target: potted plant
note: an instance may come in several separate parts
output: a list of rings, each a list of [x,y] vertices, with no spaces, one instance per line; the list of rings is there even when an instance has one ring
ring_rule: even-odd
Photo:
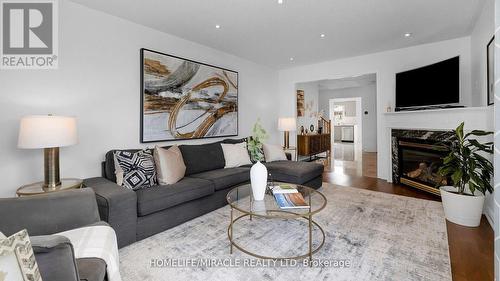
[[[474,130],[468,133],[464,134],[464,123],[462,122],[454,131],[454,135],[450,141],[442,144],[441,148],[450,152],[443,159],[443,164],[439,170],[439,174],[450,178],[453,186],[441,186],[440,191],[445,215],[448,220],[456,224],[473,227],[477,227],[480,223],[486,192],[493,193],[493,188],[491,184],[491,180],[493,173],[493,165],[484,155],[493,153],[493,142],[482,143],[470,137],[475,136],[484,136],[491,135],[492,132]]]
[[[252,162],[260,161],[264,161],[263,148],[263,144],[266,140],[268,137],[267,133],[260,123],[260,119],[259,117],[254,125],[252,131],[252,137],[251,135],[248,141],[248,148]]]
[[[264,199],[267,183],[267,177],[268,175],[267,168],[260,162],[265,160],[263,153],[263,143],[268,138],[267,134],[265,130],[260,123],[260,119],[257,120],[253,127],[252,131],[252,135],[248,141],[248,150],[250,154],[252,162],[255,162],[251,168],[250,173],[250,178],[253,196],[256,201],[260,201]]]

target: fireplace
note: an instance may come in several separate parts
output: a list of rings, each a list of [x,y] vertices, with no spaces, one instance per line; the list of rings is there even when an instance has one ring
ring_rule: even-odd
[[[442,163],[442,158],[448,153],[437,149],[437,141],[447,141],[452,135],[449,132],[439,131],[403,130],[393,130],[392,134],[393,158],[393,182],[399,183],[426,191],[434,194],[439,195],[439,186],[448,185],[450,178],[443,177],[438,174],[438,170]]]

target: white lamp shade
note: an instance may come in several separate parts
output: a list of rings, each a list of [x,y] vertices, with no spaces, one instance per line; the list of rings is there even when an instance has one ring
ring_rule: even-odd
[[[18,147],[28,149],[47,148],[62,147],[77,144],[78,140],[77,133],[76,119],[73,117],[42,115],[35,116],[26,116],[21,119],[18,141]]]
[[[281,131],[296,131],[296,119],[293,117],[280,117],[278,121],[278,130]]]

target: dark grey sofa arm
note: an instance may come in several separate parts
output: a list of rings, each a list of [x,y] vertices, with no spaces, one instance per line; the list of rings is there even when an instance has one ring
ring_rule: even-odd
[[[30,239],[41,276],[43,280],[60,281],[79,281],[78,269],[74,255],[73,247],[69,239],[63,236],[57,235],[49,235],[47,236],[32,236]]]
[[[136,241],[137,207],[137,198],[135,192],[120,186],[113,182],[101,177],[84,179],[84,186],[93,189],[95,193],[101,219],[107,222],[115,230],[118,241],[118,247],[122,247],[130,244]]]

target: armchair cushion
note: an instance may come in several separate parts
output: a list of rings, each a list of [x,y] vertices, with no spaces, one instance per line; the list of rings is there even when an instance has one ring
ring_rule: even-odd
[[[31,242],[39,268],[42,280],[61,281],[79,281],[78,269],[74,255],[73,247],[68,238],[57,235],[50,235],[48,236],[34,236],[30,237]]]

